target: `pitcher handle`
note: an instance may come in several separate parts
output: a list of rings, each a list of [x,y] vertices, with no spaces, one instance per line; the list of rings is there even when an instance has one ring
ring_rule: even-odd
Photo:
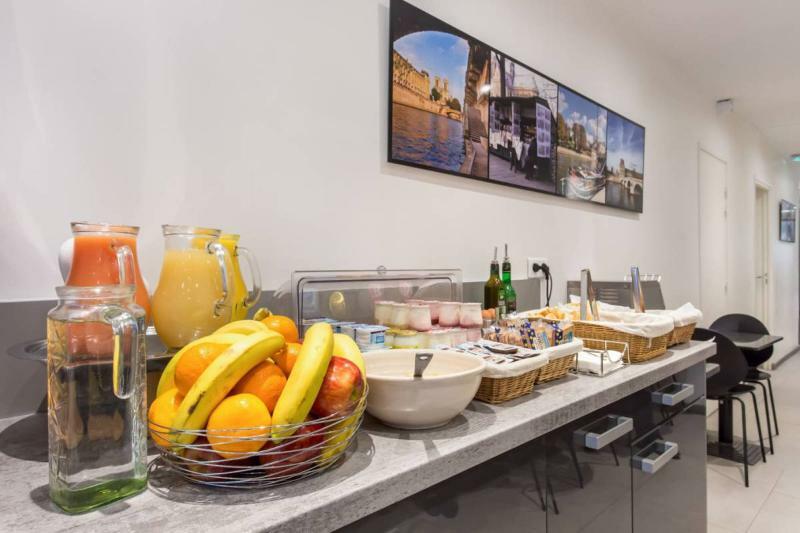
[[[120,284],[123,285],[135,285],[136,283],[135,263],[132,251],[130,247],[126,245],[122,245],[117,247],[116,248],[116,253]]]
[[[262,292],[261,285],[261,279],[260,272],[257,260],[252,252],[246,248],[237,246],[237,252],[239,256],[244,257],[249,267],[252,284],[252,289],[248,291],[248,294],[244,302],[245,308],[249,308],[256,304]]]
[[[222,289],[222,297],[215,303],[214,312],[214,317],[222,317],[224,308],[231,308],[231,302],[233,295],[231,288],[233,283],[232,274],[232,270],[228,267],[231,263],[231,258],[225,246],[218,242],[211,241],[207,246],[207,251],[211,254],[215,255],[218,261],[221,275]]]
[[[114,395],[118,398],[124,400],[130,398],[133,393],[136,382],[141,378],[138,374],[138,365],[135,360],[139,351],[139,326],[137,320],[128,310],[118,306],[108,306],[103,314],[104,321],[111,325],[113,336],[112,382]],[[129,333],[130,342],[126,344],[126,329]]]

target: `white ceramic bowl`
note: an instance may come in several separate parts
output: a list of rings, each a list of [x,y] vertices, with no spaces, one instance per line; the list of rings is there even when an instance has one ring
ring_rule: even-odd
[[[485,361],[475,355],[443,350],[431,350],[397,349],[393,350],[382,350],[364,353],[366,372],[369,383],[369,395],[367,401],[367,411],[387,425],[405,429],[427,429],[444,425],[461,412],[473,398],[480,384],[482,374],[486,365]],[[433,353],[432,359],[420,378],[413,378],[416,353]]]

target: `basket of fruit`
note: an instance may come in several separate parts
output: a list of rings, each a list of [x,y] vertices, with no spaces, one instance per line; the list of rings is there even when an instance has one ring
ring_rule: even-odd
[[[366,406],[367,389],[363,359],[356,343],[346,335],[334,334],[329,324],[319,323],[308,329],[303,343],[287,342],[291,336],[271,330],[258,321],[236,321],[212,334],[189,344],[176,354],[162,375],[156,399],[149,409],[148,420],[150,434],[160,454],[162,463],[191,482],[221,487],[268,487],[319,474],[337,463],[355,438]]]

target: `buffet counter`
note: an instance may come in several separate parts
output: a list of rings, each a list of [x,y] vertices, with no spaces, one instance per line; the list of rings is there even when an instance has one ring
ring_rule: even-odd
[[[671,348],[666,354],[644,363],[628,366],[604,378],[574,375],[547,385],[537,386],[532,394],[498,406],[475,401],[464,412],[443,428],[424,431],[394,430],[368,417],[345,461],[324,475],[269,490],[213,489],[191,485],[153,462],[148,488],[144,493],[83,515],[69,516],[57,510],[48,497],[47,435],[46,415],[40,414],[0,420],[0,492],[6,511],[0,515],[0,530],[54,530],[80,528],[144,531],[193,531],[202,530],[261,531],[326,531],[343,527],[443,481],[460,474],[702,362],[716,353],[714,343],[691,342]]]

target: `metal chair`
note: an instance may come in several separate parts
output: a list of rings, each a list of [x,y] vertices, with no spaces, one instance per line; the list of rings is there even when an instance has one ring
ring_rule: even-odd
[[[705,341],[712,340],[717,344],[717,353],[707,361],[720,365],[720,371],[715,375],[708,378],[706,386],[706,398],[720,402],[725,401],[735,401],[740,404],[742,423],[744,476],[745,486],[749,488],[749,470],[746,410],[744,401],[739,397],[748,393],[752,396],[761,451],[762,459],[766,463],[766,455],[755,393],[755,388],[742,382],[748,371],[747,361],[741,351],[725,336],[717,332],[701,328],[696,328],[692,339]]]
[[[749,350],[742,350],[750,368],[744,382],[758,384],[762,390],[767,418],[767,427],[770,449],[770,453],[774,454],[772,435],[772,424],[775,428],[775,436],[779,436],[779,430],[770,373],[761,370],[756,367],[770,359],[775,347],[771,346],[765,349],[757,351]],[[749,315],[739,314],[731,314],[718,318],[709,328],[713,330],[732,331],[768,335],[769,331],[763,323],[756,318]],[[770,420],[770,406],[772,411],[772,415]],[[767,385],[764,385],[765,380]]]

